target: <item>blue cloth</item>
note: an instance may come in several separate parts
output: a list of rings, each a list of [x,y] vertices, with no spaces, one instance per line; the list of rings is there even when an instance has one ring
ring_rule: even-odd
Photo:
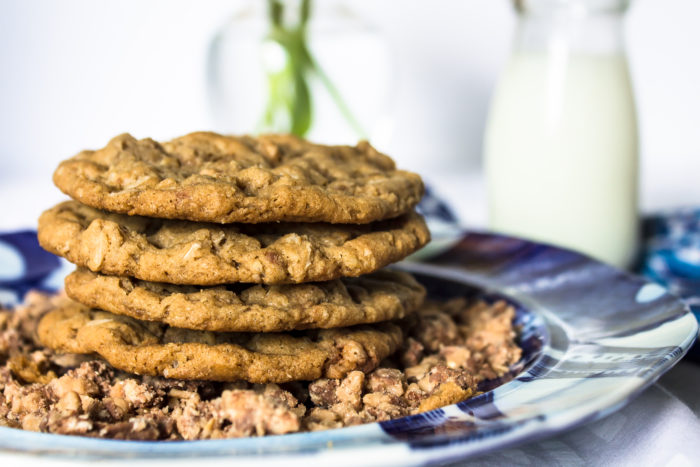
[[[647,218],[644,223],[644,243],[643,258],[640,272],[651,280],[661,284],[669,289],[673,293],[683,298],[688,304],[698,320],[700,320],[700,208],[686,208],[666,212]],[[696,344],[688,354],[696,359],[700,358],[700,345]]]

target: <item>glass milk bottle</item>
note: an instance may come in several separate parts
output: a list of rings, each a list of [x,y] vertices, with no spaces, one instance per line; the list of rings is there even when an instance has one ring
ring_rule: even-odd
[[[638,144],[635,108],[622,38],[622,21],[628,2],[623,0],[515,0],[518,26],[512,55],[498,86],[491,106],[485,139],[485,164],[488,190],[490,227],[494,230],[572,248],[620,267],[629,267],[634,258],[638,237]]]

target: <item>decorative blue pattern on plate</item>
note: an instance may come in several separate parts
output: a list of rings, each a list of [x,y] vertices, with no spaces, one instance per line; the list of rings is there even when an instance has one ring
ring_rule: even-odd
[[[459,224],[456,216],[448,204],[434,194],[430,187],[426,187],[425,194],[421,201],[417,207],[417,211],[425,217],[431,233],[431,240],[427,246],[415,253],[409,257],[409,261],[420,261],[445,251],[453,246],[460,240],[464,233],[464,229]]]
[[[425,187],[425,193],[418,206],[417,207],[418,212],[430,220],[438,220],[445,223],[456,224],[458,223],[458,219],[448,204],[443,200],[435,195],[430,187]]]
[[[17,232],[0,234],[0,305],[10,306],[16,304],[29,289],[54,290],[61,284],[62,266],[65,262],[52,254],[45,251],[39,246],[35,231],[21,231]]]
[[[186,442],[147,442],[104,440],[28,432],[0,427],[0,448],[33,453],[101,458],[169,458],[174,462],[194,457],[208,457],[212,461],[223,456],[237,456],[235,462],[258,461],[289,464],[309,461],[339,465],[416,464],[460,458],[549,435],[601,417],[621,407],[659,377],[682,357],[697,335],[697,322],[684,304],[655,285],[570,251],[503,236],[470,232],[450,250],[433,259],[433,264],[405,263],[401,267],[416,273],[434,297],[478,293],[489,299],[505,297],[517,306],[517,322],[522,326],[521,339],[526,358],[513,369],[516,378],[468,401],[429,412],[387,422],[320,432],[258,438]],[[0,285],[19,297],[30,284],[45,286],[64,273],[55,262],[25,283],[12,279]],[[35,270],[31,258],[23,265],[26,271]]]

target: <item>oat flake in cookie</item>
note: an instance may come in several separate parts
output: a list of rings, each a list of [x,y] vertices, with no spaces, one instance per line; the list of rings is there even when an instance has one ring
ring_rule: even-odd
[[[102,150],[84,151],[60,164],[54,175],[54,184],[73,198],[93,207],[126,214],[222,223],[242,222],[251,223],[282,221],[344,223],[365,223],[395,217],[410,211],[423,195],[423,183],[417,174],[396,169],[393,159],[378,152],[364,141],[356,146],[326,146],[310,143],[290,135],[274,135],[233,137],[199,131],[161,144],[150,139],[138,140],[127,134],[115,137]]]
[[[425,289],[408,273],[384,270],[356,278],[346,278],[323,282],[286,285],[233,284],[224,286],[200,287],[148,282],[124,277],[102,275],[81,268],[67,276],[65,281],[66,291],[71,298],[88,306],[143,320],[161,322],[175,327],[222,332],[271,332],[319,328],[332,328],[400,319],[413,312],[421,305],[425,296]]]
[[[430,235],[423,218],[415,212],[393,219],[362,225],[309,224],[301,223],[239,224],[221,225],[157,219],[109,213],[82,205],[74,201],[68,201],[44,212],[39,219],[38,236],[41,246],[51,252],[64,257],[75,264],[105,274],[135,277],[143,280],[179,284],[212,285],[241,282],[275,284],[331,280],[336,278],[366,274],[400,260],[429,242]]]
[[[403,337],[401,329],[396,324],[388,323],[323,330],[300,331],[293,334],[267,333],[216,333],[175,328],[159,323],[142,321],[90,308],[66,298],[40,320],[37,332],[42,344],[59,351],[81,354],[99,354],[115,368],[141,375],[160,375],[165,377],[191,380],[234,381],[242,380],[255,383],[278,383],[302,380],[312,380],[322,377],[341,378],[353,370],[371,371],[384,359],[399,348]]]

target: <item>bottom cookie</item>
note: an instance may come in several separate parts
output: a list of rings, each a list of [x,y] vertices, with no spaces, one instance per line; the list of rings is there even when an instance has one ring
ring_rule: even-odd
[[[279,383],[322,378],[341,378],[353,370],[368,372],[376,368],[379,362],[396,351],[402,343],[402,331],[397,325],[390,323],[324,330],[314,330],[292,333],[218,333],[181,329],[153,322],[146,322],[90,308],[65,298],[58,301],[56,307],[42,318],[38,327],[38,337],[44,345],[58,351],[82,354],[98,354],[117,369],[141,375],[155,375],[188,380],[233,381],[243,380],[254,383]]]

